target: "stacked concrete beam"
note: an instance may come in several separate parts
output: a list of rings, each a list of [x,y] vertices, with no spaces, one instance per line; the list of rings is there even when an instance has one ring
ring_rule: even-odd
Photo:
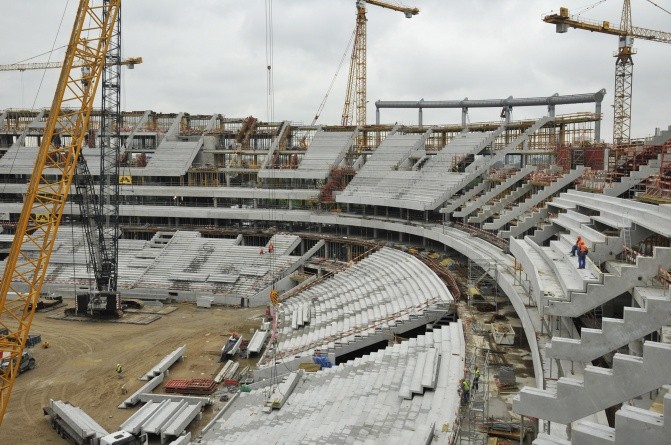
[[[144,376],[140,377],[140,380],[149,380],[161,374],[165,374],[168,369],[175,363],[179,360],[182,360],[187,345],[185,345],[178,348],[171,353],[164,357],[159,364],[154,367],[147,373]]]
[[[584,367],[584,382],[571,378],[562,377],[558,380],[556,391],[550,391],[525,386],[513,400],[513,410],[520,414],[563,424],[567,424],[659,388],[663,385],[671,383],[671,375],[668,371],[668,365],[671,361],[671,344],[644,342],[642,358],[618,353],[614,355],[612,369],[608,369],[591,366]]]
[[[147,383],[141,387],[117,407],[123,409],[131,407],[135,405],[140,402],[140,395],[152,391],[163,382],[165,374],[161,373],[154,377]]]

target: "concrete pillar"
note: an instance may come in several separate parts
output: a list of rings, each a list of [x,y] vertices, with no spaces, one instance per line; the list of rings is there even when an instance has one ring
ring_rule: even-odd
[[[214,197],[216,198],[213,198],[213,207],[216,208],[218,207],[218,198]]]
[[[380,110],[377,106],[376,108],[376,124],[379,125],[380,123]]]
[[[595,133],[594,137],[596,142],[600,141],[601,139],[600,132],[601,124],[601,120],[597,120],[595,123]],[[601,102],[599,101],[595,103],[595,113],[597,114],[601,114]]]
[[[329,241],[325,242],[325,258],[330,258],[330,254]]]
[[[421,128],[423,125],[423,110],[420,106],[418,109],[418,124]]]
[[[462,126],[463,128],[467,128],[468,122],[468,108],[466,107],[462,107]]]

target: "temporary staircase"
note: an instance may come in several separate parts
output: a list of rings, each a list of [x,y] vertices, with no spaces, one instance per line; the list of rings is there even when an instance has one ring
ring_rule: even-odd
[[[614,354],[612,370],[588,365],[584,371],[584,382],[571,378],[562,377],[557,382],[556,391],[551,391],[528,387],[523,388],[513,400],[513,409],[516,413],[563,424],[567,424],[659,388],[663,385],[671,383],[671,375],[668,371],[668,364],[671,359],[671,344],[652,342],[644,342],[642,357],[620,354]]]

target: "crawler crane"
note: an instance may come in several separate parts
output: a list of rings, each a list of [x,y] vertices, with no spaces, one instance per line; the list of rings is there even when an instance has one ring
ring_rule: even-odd
[[[116,26],[121,0],[80,0],[65,58],[33,171],[29,184],[0,287],[0,327],[7,329],[8,333],[0,336],[0,351],[11,363],[7,373],[0,375],[0,423],[4,417],[25,345],[56,237],[86,134],[96,92],[101,79],[109,46]],[[81,60],[88,70],[73,69],[74,60]],[[17,297],[8,301],[7,295],[12,291]]]

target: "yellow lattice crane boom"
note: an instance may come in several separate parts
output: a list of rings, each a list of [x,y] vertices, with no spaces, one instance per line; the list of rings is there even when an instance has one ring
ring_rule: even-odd
[[[70,40],[39,150],[0,286],[0,327],[6,329],[7,333],[0,335],[0,352],[11,361],[7,372],[0,376],[0,424],[5,413],[44,279],[58,229],[86,132],[96,91],[101,78],[106,55],[120,7],[121,0],[80,0]],[[76,60],[81,60],[86,70],[73,69]],[[7,298],[11,291],[12,298]]]
[[[366,4],[370,4],[376,6],[401,12],[403,12],[408,19],[419,13],[419,8],[404,7],[377,0],[356,0],[357,14],[354,42],[352,51],[347,89],[343,110],[341,124],[345,126],[352,125],[353,119],[354,103],[356,108],[356,125],[361,126],[366,125],[366,62],[367,58],[366,53]]]
[[[614,144],[628,144],[630,140],[633,64],[632,55],[636,52],[633,46],[634,37],[664,43],[671,43],[671,33],[632,26],[630,0],[624,0],[621,18],[619,27],[613,25],[608,21],[588,21],[576,16],[570,16],[568,8],[562,7],[559,13],[547,15],[542,19],[547,23],[556,24],[556,33],[565,33],[570,28],[579,29],[618,36],[619,40],[618,51],[616,55],[614,99],[614,115],[613,138]]]
[[[19,71],[34,70],[63,68],[63,62],[38,62],[36,63],[20,63],[0,65],[0,71]],[[120,65],[126,66],[130,69],[134,69],[136,64],[141,64],[143,61],[142,57],[134,57],[125,59],[120,62]],[[73,68],[86,66],[85,62],[81,60],[75,60],[72,65]]]

